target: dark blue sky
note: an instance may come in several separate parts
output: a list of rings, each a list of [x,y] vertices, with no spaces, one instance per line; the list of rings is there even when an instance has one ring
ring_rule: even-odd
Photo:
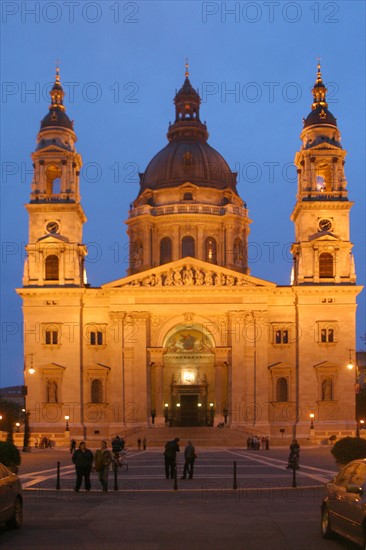
[[[191,81],[202,96],[201,119],[206,120],[210,135],[209,143],[223,155],[232,169],[238,171],[238,191],[248,205],[252,221],[249,254],[252,275],[289,285],[292,262],[288,250],[294,236],[293,225],[289,218],[295,202],[297,186],[293,158],[300,145],[301,120],[309,113],[312,100],[311,88],[315,80],[317,56],[321,57],[323,79],[329,89],[328,101],[342,134],[342,144],[347,151],[346,174],[350,199],[356,202],[351,212],[351,230],[359,285],[365,282],[365,3],[360,1],[328,2],[122,2],[106,0],[102,2],[2,2],[2,57],[2,124],[1,234],[2,248],[1,279],[1,324],[2,330],[0,386],[22,382],[21,301],[13,290],[21,285],[25,244],[28,238],[27,213],[23,206],[28,201],[32,176],[30,154],[34,149],[40,121],[48,111],[50,82],[54,79],[55,61],[60,59],[61,79],[66,93],[65,104],[78,136],[77,148],[85,161],[81,179],[82,203],[88,218],[83,238],[90,251],[87,263],[88,281],[95,286],[125,275],[128,254],[125,221],[129,204],[138,193],[138,171],[143,171],[152,156],[166,144],[166,131],[174,113],[172,98],[183,82],[185,57],[189,57]],[[359,298],[357,348],[362,349],[361,335],[365,333],[365,292]]]

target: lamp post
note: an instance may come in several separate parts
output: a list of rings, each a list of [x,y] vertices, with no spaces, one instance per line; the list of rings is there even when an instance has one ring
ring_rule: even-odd
[[[357,351],[353,349],[349,349],[349,361],[347,365],[347,367],[350,371],[354,369],[355,380],[354,384],[355,398],[355,409],[356,431],[356,437],[360,437],[359,422],[358,423],[357,412],[357,401],[356,396],[358,392],[359,388],[358,381],[358,375],[359,375],[357,363],[353,365],[352,358],[352,352],[356,352]]]
[[[70,419],[69,415],[65,415],[65,417],[64,417],[66,422],[65,431],[67,432],[71,431],[69,429],[69,417]]]
[[[314,413],[310,413],[309,415],[311,420],[310,429],[313,430],[314,430],[314,419],[315,415]]]
[[[26,383],[26,364],[24,364],[24,385],[22,386],[22,390],[24,405],[24,409],[21,410],[24,414],[24,430],[23,447],[22,451],[27,453],[30,449],[29,445],[30,435],[30,431],[29,420],[30,414],[27,410],[26,401],[28,390]],[[33,353],[30,353],[30,365],[28,369],[28,373],[32,376],[35,372],[33,365]]]

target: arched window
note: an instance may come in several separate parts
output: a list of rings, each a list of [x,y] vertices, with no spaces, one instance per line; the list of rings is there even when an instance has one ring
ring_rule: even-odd
[[[102,403],[103,401],[103,384],[101,380],[99,379],[94,379],[91,384],[91,402],[94,403]]]
[[[172,242],[171,238],[167,237],[164,237],[160,242],[160,265],[171,262],[172,260]]]
[[[332,174],[331,166],[327,163],[319,162],[316,167],[316,189],[321,193],[327,192],[332,190],[332,179],[331,172]]]
[[[62,172],[59,166],[55,164],[52,164],[47,167],[46,172],[46,191],[48,195],[55,194],[59,194],[61,190],[61,179]]]
[[[59,260],[58,256],[54,255],[48,255],[45,261],[45,279],[48,280],[58,280],[59,278]]]
[[[205,260],[208,262],[212,263],[217,264],[217,245],[216,240],[212,237],[207,237],[205,240]]]
[[[243,249],[243,243],[241,239],[239,238],[234,239],[233,256],[234,265],[242,267],[243,265],[243,260],[244,256]]]
[[[195,243],[194,238],[190,236],[187,236],[182,239],[182,257],[188,257],[186,256],[195,257]]]
[[[280,377],[282,378],[278,378],[276,386],[276,401],[280,402],[284,402],[288,401],[288,382],[286,378]]]
[[[328,253],[321,253],[319,257],[319,277],[322,278],[330,278],[334,277],[333,264],[333,258],[332,254]]]

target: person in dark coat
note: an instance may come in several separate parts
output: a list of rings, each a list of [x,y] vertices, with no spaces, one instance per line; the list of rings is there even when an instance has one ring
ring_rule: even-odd
[[[169,475],[173,479],[174,479],[176,468],[176,453],[180,451],[179,442],[179,438],[177,437],[172,441],[168,441],[165,445],[164,457],[165,461],[165,471],[166,479],[169,479]]]
[[[182,478],[180,479],[186,479],[187,474],[188,472],[189,480],[193,478],[194,469],[194,465],[196,457],[195,447],[193,445],[191,441],[187,441],[189,442],[185,448],[184,455],[185,461]]]
[[[297,470],[300,466],[299,465],[300,445],[298,444],[297,439],[293,439],[293,440],[290,446],[290,453],[289,455],[287,469]]]
[[[75,465],[76,471],[76,484],[74,489],[77,493],[79,491],[84,477],[85,490],[90,492],[91,486],[90,479],[90,475],[94,458],[93,454],[90,450],[86,448],[86,444],[83,440],[79,445],[79,448],[73,453],[72,457],[72,461]]]

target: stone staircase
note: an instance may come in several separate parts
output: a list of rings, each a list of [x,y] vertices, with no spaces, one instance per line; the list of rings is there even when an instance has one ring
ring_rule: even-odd
[[[128,447],[133,448],[137,447],[137,440],[146,437],[147,443],[147,448],[156,447],[164,448],[166,441],[179,437],[181,446],[185,446],[190,439],[196,447],[246,447],[247,434],[225,427],[220,429],[216,427],[174,427],[172,428],[158,428],[142,429],[132,434],[126,434],[125,437]]]

